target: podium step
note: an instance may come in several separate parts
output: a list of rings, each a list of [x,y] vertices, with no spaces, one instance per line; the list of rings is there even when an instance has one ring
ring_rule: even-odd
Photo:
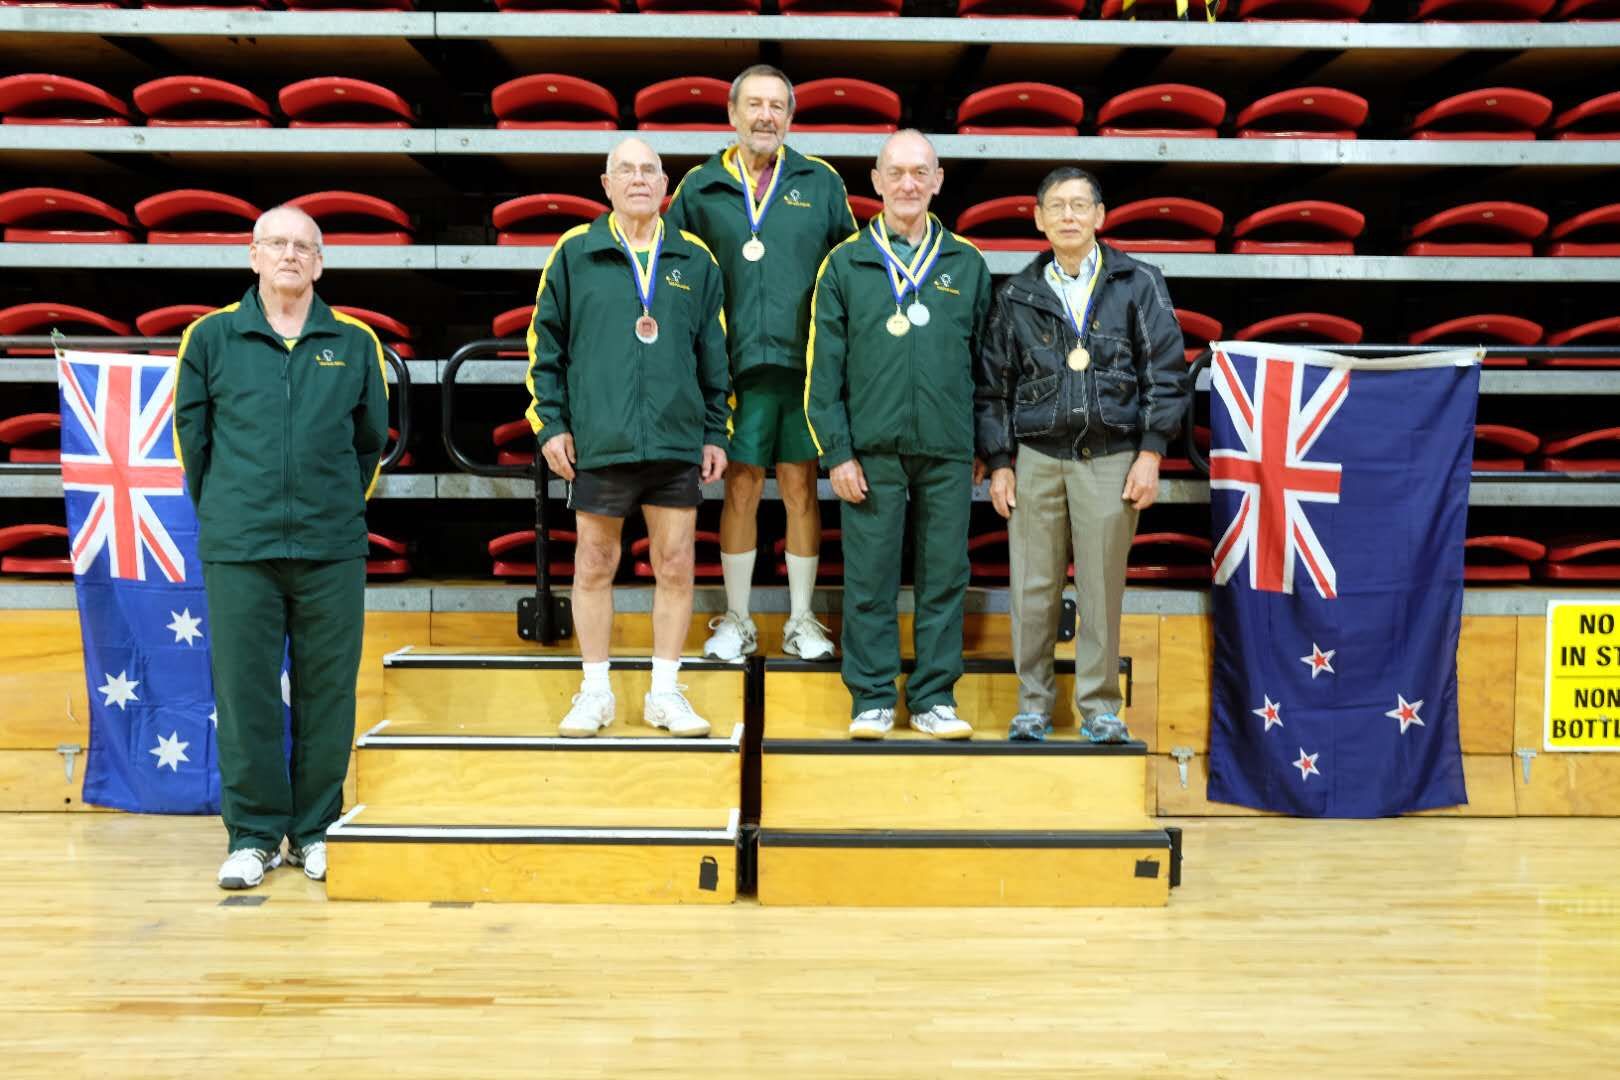
[[[1043,831],[892,830],[828,831],[761,829],[758,853],[759,901],[768,905],[907,906],[1164,906],[1179,865],[1179,846],[1167,830],[1147,827],[1129,830]]]
[[[360,805],[328,830],[327,896],[332,899],[459,902],[730,903],[736,896],[740,811],[642,812],[636,820],[662,825],[629,824],[629,812],[555,813],[543,823],[509,827],[444,819],[389,817]]]

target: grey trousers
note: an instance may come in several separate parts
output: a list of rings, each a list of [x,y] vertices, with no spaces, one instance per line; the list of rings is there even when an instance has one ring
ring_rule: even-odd
[[[1016,460],[1016,505],[1009,521],[1010,589],[1014,661],[1020,683],[1019,711],[1051,715],[1056,695],[1054,655],[1071,542],[1078,612],[1074,686],[1077,723],[1105,713],[1118,715],[1124,705],[1118,683],[1120,623],[1127,560],[1139,514],[1120,494],[1135,454],[1129,451],[1086,460],[1062,461],[1020,445]]]

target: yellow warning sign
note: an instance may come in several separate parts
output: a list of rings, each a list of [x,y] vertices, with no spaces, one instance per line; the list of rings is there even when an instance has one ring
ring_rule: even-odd
[[[1548,603],[1544,749],[1548,751],[1620,751],[1620,597],[1589,601],[1554,600]]]

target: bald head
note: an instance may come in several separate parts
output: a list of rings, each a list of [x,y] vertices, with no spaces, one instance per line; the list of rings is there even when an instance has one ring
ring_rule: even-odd
[[[279,205],[263,213],[255,222],[249,252],[250,266],[259,277],[261,295],[267,299],[273,295],[281,297],[284,301],[303,301],[323,272],[322,236],[318,225],[307,212],[291,206]]]
[[[618,164],[627,159],[638,162],[649,161],[657,165],[658,171],[662,173],[661,158],[647,142],[637,136],[629,136],[614,145],[607,155],[605,169],[608,174],[612,174]]]
[[[883,200],[885,220],[888,228],[908,235],[923,227],[931,200],[940,191],[944,173],[932,144],[925,135],[913,129],[904,129],[889,137],[881,149],[871,176],[874,189]]]
[[[616,216],[627,222],[645,222],[656,216],[667,189],[667,180],[659,156],[647,142],[631,135],[617,143],[607,155],[606,171],[601,178],[604,190]]]
[[[876,168],[881,171],[892,157],[911,161],[925,161],[933,168],[939,168],[939,160],[932,142],[919,130],[912,128],[898,130],[884,142],[877,157]]]
[[[258,240],[268,236],[300,234],[307,237],[312,236],[315,247],[320,247],[322,242],[321,231],[315,219],[302,209],[286,204],[280,204],[262,213],[256,220],[252,230],[252,239]]]

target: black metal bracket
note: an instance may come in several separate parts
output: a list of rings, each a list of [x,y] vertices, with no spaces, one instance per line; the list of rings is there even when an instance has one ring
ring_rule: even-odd
[[[571,605],[569,597],[552,593],[548,590],[542,595],[526,596],[519,599],[517,609],[517,634],[523,640],[548,645],[555,644],[558,640],[573,637]]]

